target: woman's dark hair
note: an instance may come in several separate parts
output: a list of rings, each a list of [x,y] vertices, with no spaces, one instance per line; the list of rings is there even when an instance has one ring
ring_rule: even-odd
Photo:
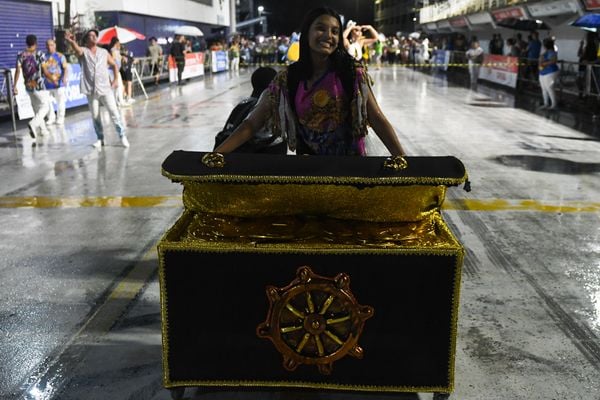
[[[309,79],[312,75],[313,71],[311,55],[311,50],[309,44],[309,30],[314,21],[319,17],[323,15],[328,15],[334,17],[338,22],[340,27],[338,37],[338,45],[336,50],[329,56],[331,61],[331,67],[339,76],[345,91],[348,96],[352,95],[354,87],[355,73],[356,64],[354,59],[345,51],[343,36],[343,28],[340,15],[336,11],[331,8],[323,6],[313,9],[306,14],[302,24],[299,45],[299,60],[293,64],[288,69],[288,90],[291,107],[295,110],[295,97],[298,85],[300,81]]]
[[[112,38],[109,45],[108,46],[108,50],[112,50],[112,49],[115,45],[118,41],[119,43],[119,39],[116,36]]]
[[[550,49],[549,50],[554,48],[554,40],[553,40],[550,38],[546,38],[543,40],[543,44],[546,49]]]

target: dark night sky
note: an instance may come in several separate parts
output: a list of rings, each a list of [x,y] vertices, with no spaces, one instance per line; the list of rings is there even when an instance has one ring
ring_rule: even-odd
[[[268,13],[268,26],[270,33],[288,35],[293,31],[299,31],[304,14],[311,9],[320,6],[329,6],[345,16],[345,21],[351,19],[361,24],[373,24],[374,12],[374,4],[373,0],[336,0],[330,1],[316,0],[302,0],[296,1],[284,0],[254,0],[255,7],[262,5]]]

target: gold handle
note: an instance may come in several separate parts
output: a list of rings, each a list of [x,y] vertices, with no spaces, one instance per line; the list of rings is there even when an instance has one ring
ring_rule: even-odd
[[[225,159],[223,154],[219,153],[216,153],[212,152],[214,153],[209,153],[205,154],[202,158],[202,163],[208,167],[211,168],[223,168],[225,165]]]
[[[395,171],[397,171],[405,169],[408,167],[408,163],[404,157],[399,155],[400,156],[393,156],[389,158],[386,159],[383,164],[384,168],[391,169]]]

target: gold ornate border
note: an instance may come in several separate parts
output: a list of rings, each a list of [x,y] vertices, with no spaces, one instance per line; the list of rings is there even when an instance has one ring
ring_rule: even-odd
[[[456,186],[465,182],[468,178],[466,171],[463,176],[459,178],[419,177],[379,177],[375,178],[361,177],[343,177],[321,176],[276,176],[254,175],[174,175],[162,168],[162,175],[170,179],[175,182],[182,182],[186,181],[218,183],[257,183],[280,184],[331,184],[338,185],[342,184],[355,185],[435,185]]]
[[[245,248],[241,247],[232,248],[230,243],[226,249],[209,243],[191,247],[189,243],[180,243],[170,240],[174,235],[178,235],[184,228],[194,213],[189,211],[184,211],[182,215],[177,221],[163,236],[158,244],[162,345],[163,383],[164,387],[169,388],[186,386],[229,387],[279,387],[336,390],[363,392],[431,392],[450,393],[454,391],[455,360],[462,263],[464,258],[464,249],[444,221],[441,215],[436,215],[436,224],[453,240],[456,247],[439,249],[407,248],[407,247],[388,249],[358,249],[354,246],[340,246],[336,249],[303,248],[290,246],[274,248],[260,247]],[[221,252],[238,252],[275,254],[296,253],[300,251],[306,254],[365,254],[380,255],[401,254],[439,256],[456,256],[456,263],[452,301],[448,378],[449,386],[430,386],[432,387],[353,385],[308,382],[300,381],[233,381],[229,380],[215,381],[170,381],[169,374],[168,356],[169,352],[168,333],[168,315],[166,306],[167,302],[164,252],[170,250],[208,253]]]

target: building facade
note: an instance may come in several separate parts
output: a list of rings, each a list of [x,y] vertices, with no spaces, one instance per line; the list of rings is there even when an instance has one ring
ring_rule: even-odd
[[[411,0],[374,0],[374,11],[375,27],[378,31],[388,35],[392,35],[398,33],[407,34],[415,31],[415,27],[417,22],[418,13],[418,9],[421,5],[421,1]]]

